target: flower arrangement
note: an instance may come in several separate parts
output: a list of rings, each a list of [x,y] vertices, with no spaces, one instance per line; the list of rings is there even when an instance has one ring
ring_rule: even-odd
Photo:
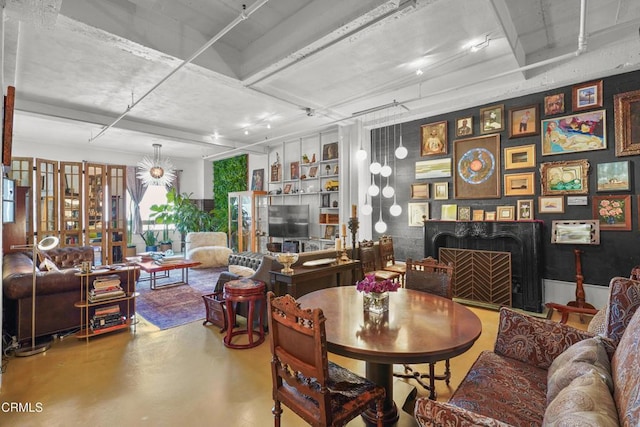
[[[372,293],[395,292],[400,287],[400,283],[392,281],[388,279],[381,281],[376,281],[374,274],[367,274],[364,279],[356,283],[356,290],[366,293]]]
[[[623,202],[618,200],[602,200],[599,202],[598,209],[599,215],[604,218],[621,218],[624,212],[623,209]]]

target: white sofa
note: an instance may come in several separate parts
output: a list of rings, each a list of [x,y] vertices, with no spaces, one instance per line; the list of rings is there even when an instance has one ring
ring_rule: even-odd
[[[198,261],[202,264],[196,268],[220,267],[228,265],[228,261],[229,255],[233,253],[231,249],[227,247],[227,235],[223,232],[191,232],[187,234],[185,244],[185,257],[194,261]]]

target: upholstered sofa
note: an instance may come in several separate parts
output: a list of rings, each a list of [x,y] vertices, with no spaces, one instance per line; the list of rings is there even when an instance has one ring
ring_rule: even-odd
[[[228,262],[228,256],[234,252],[228,247],[227,234],[223,232],[190,232],[186,234],[185,243],[185,258],[202,263],[196,268],[205,268],[226,266]]]
[[[81,278],[75,274],[80,270],[72,267],[78,266],[84,261],[94,261],[94,251],[92,247],[68,247],[52,249],[43,253],[44,259],[52,260],[47,271],[42,262],[36,265],[36,337],[49,335],[79,328],[80,324],[80,310],[73,305],[81,299]],[[16,336],[19,342],[25,342],[31,338],[31,305],[33,265],[31,252],[10,252],[3,257],[3,285],[4,329],[10,336]],[[119,275],[122,282],[126,283],[127,271],[113,271]],[[135,269],[133,288],[140,271]],[[133,313],[135,308],[132,302],[130,308]],[[125,304],[121,310],[127,309]]]
[[[637,349],[640,341],[640,310],[610,311],[611,330],[623,332],[616,346],[616,340],[583,331],[549,320],[532,317],[503,307],[500,312],[499,328],[494,351],[482,352],[448,403],[419,398],[416,402],[414,413],[420,426],[560,426],[569,425],[592,426],[638,426],[640,422],[640,354]],[[611,282],[629,280],[625,278],[614,278]]]

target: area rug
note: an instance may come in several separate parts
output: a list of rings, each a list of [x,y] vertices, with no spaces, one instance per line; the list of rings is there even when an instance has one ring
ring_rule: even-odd
[[[182,285],[150,290],[148,281],[138,281],[136,288],[140,295],[136,299],[136,310],[139,315],[162,330],[171,328],[204,319],[206,314],[202,295],[209,294],[213,292],[220,273],[227,270],[227,266],[221,267],[201,269],[190,269],[188,276],[188,285]],[[159,284],[181,280],[181,270],[174,270],[170,272],[170,277],[165,279],[157,279]],[[142,279],[147,278],[148,274],[142,272]]]

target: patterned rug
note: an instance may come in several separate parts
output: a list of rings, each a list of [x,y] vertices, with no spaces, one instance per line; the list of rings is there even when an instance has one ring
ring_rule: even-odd
[[[227,270],[227,266],[221,267],[201,269],[189,269],[188,276],[188,285],[173,286],[150,291],[149,281],[138,281],[136,288],[140,295],[136,300],[136,312],[149,322],[163,330],[205,319],[205,306],[201,296],[213,292],[220,273]],[[158,279],[158,285],[181,280],[181,270],[172,270],[168,279]],[[142,272],[142,279],[147,278],[149,274]]]

